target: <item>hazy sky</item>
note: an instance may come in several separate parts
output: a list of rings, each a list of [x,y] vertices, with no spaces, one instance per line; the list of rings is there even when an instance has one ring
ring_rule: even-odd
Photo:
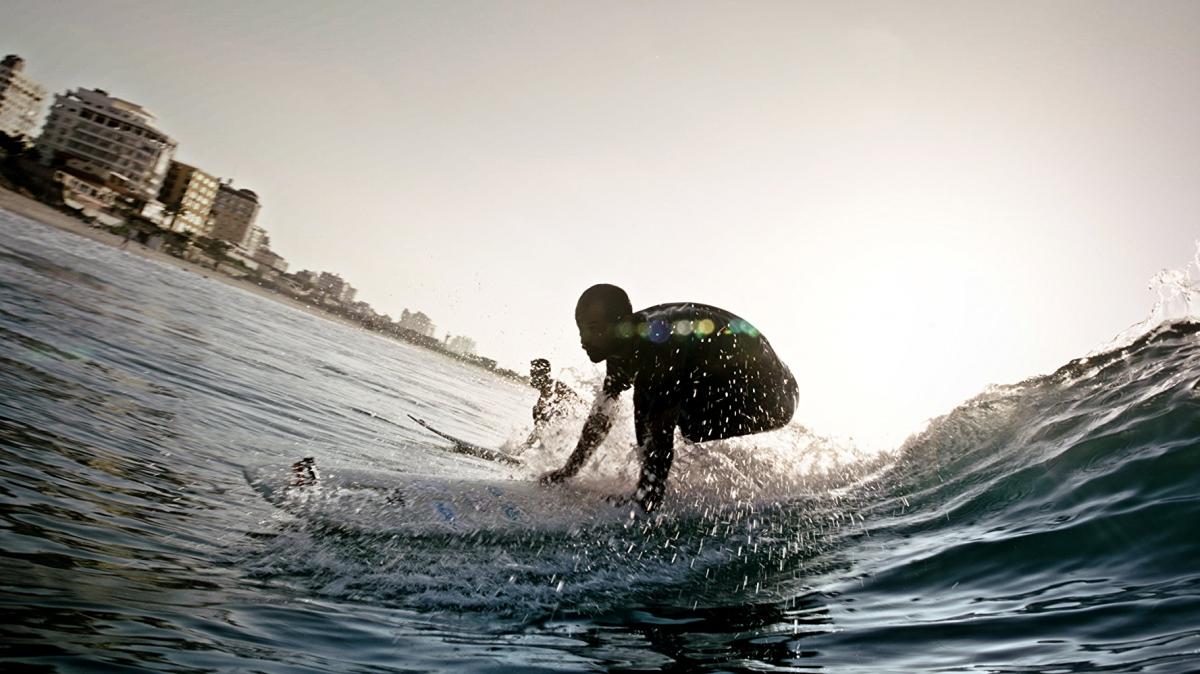
[[[177,158],[256,190],[264,203],[260,221],[291,266],[340,272],[380,311],[423,310],[445,331],[475,337],[482,353],[522,370],[530,357],[546,355],[558,366],[586,366],[572,320],[574,301],[585,286],[605,280],[626,287],[636,308],[679,299],[717,304],[745,317],[769,337],[802,384],[798,418],[818,431],[866,438],[897,437],[985,388],[1055,369],[1145,317],[1153,303],[1146,282],[1158,269],[1185,265],[1200,233],[1200,2],[477,2],[4,2],[0,9],[0,51],[24,55],[28,74],[53,90],[96,86],[148,107],[179,144]]]

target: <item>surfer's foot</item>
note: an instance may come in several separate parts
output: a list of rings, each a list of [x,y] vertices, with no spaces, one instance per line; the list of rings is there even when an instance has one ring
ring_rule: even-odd
[[[317,484],[318,476],[315,467],[315,459],[312,457],[307,457],[295,462],[292,466],[293,477],[292,486],[309,486]]]
[[[662,482],[656,483],[652,482],[649,486],[639,485],[631,500],[638,502],[644,512],[649,513],[657,508],[664,496],[665,489],[659,486]]]
[[[578,470],[564,466],[564,467],[545,473],[539,477],[538,481],[544,485],[550,485],[557,484],[575,475]]]

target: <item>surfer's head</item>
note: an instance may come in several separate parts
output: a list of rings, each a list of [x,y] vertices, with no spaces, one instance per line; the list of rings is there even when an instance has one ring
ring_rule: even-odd
[[[541,390],[547,389],[550,384],[550,377],[551,367],[550,363],[547,359],[540,358],[530,361],[530,383],[532,387]]]
[[[632,313],[632,307],[627,294],[619,287],[609,284],[597,284],[587,289],[578,300],[575,312],[575,320],[580,333],[581,345],[592,362],[601,362],[616,352],[618,344],[617,327],[621,321],[628,319]]]

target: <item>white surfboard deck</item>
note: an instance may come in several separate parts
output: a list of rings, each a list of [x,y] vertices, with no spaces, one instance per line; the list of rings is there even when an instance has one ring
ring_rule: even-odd
[[[316,466],[317,478],[314,484],[298,478],[291,463],[249,466],[243,470],[250,485],[268,501],[298,516],[322,521],[322,523],[376,533],[425,534],[485,532],[565,532],[632,523],[645,516],[637,505],[614,505],[605,499],[609,495],[572,484],[545,486],[526,480],[494,480],[444,477],[347,468]]]

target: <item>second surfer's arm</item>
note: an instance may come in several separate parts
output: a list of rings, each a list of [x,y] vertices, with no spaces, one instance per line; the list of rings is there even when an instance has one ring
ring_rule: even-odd
[[[542,476],[540,481],[551,484],[573,476],[578,472],[606,437],[612,425],[612,418],[618,394],[602,391],[597,397],[585,423],[579,440],[574,451],[563,466]]]
[[[522,449],[530,449],[540,437],[542,431],[546,421],[545,406],[544,398],[540,396],[532,409],[533,427],[528,437],[522,445]]]

